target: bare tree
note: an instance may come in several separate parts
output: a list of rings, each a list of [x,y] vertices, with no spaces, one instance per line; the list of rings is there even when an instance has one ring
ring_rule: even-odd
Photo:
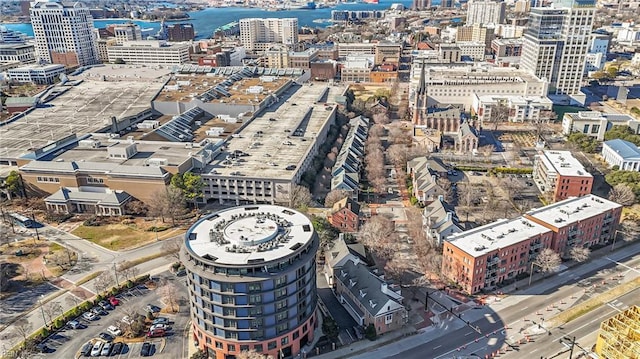
[[[442,176],[438,178],[437,178],[436,182],[440,188],[444,191],[444,200],[449,203],[451,203],[454,199],[455,194],[451,181],[446,177]]]
[[[349,196],[349,192],[345,190],[341,189],[336,189],[331,191],[326,195],[324,203],[327,208],[333,207],[334,204],[339,201]]]
[[[394,166],[398,167],[402,167],[406,165],[407,159],[407,146],[404,144],[391,144],[388,148],[386,153],[390,161]]]
[[[166,255],[166,256],[176,260],[179,260],[179,252],[181,248],[182,244],[182,241],[180,237],[176,237],[178,238],[171,238],[164,241],[161,247],[161,249]]]
[[[155,193],[149,203],[149,214],[153,216],[161,219],[164,224],[166,217],[171,219],[173,227],[175,224],[176,217],[185,212],[186,201],[183,192],[179,189],[169,185],[165,190],[161,190]]]
[[[390,121],[388,114],[385,112],[381,112],[373,114],[373,122],[376,124],[384,125],[389,123]]]
[[[516,195],[518,195],[522,191],[524,187],[521,182],[510,177],[506,177],[501,180],[501,187],[507,195],[509,201],[512,201]]]
[[[57,302],[49,302],[42,305],[42,311],[44,312],[45,316],[48,320],[49,323],[53,323],[53,321],[58,315],[62,315],[63,313],[63,309],[60,303],[56,301]]]
[[[491,108],[491,116],[490,120],[494,126],[493,130],[496,131],[499,124],[504,122],[508,119],[510,110],[505,101],[501,99],[496,105]]]
[[[237,359],[274,359],[273,356],[260,353],[259,353],[254,350],[249,350],[251,351],[245,351],[239,352],[241,353],[237,355]]]
[[[33,330],[33,323],[32,323],[27,319],[23,317],[19,319],[14,322],[13,326],[20,336],[22,336],[23,339],[26,343],[27,338],[32,334]]]
[[[385,265],[384,270],[385,275],[385,279],[389,279],[397,283],[401,286],[404,286],[408,283],[411,266],[407,258],[408,257],[402,257],[399,252],[396,252],[392,259],[388,260]]]
[[[165,304],[169,307],[169,311],[173,313],[177,312],[179,309],[178,305],[179,297],[179,293],[178,289],[174,284],[170,282],[166,282],[163,286],[159,288],[159,293],[163,300]]]
[[[572,247],[569,252],[569,255],[571,259],[577,262],[583,262],[587,260],[590,256],[591,252],[589,248],[585,247]]]
[[[614,186],[610,189],[609,194],[609,199],[614,202],[618,203],[624,206],[628,206],[632,205],[635,201],[635,195],[632,189],[628,185],[620,183]]]
[[[386,259],[390,258],[397,250],[399,237],[395,229],[394,223],[389,219],[381,215],[374,216],[361,227],[358,234],[361,242],[371,251],[378,256]]]
[[[289,204],[291,208],[303,209],[310,205],[312,201],[312,197],[311,193],[308,188],[300,185],[293,185],[290,192],[289,199]]]
[[[548,273],[554,271],[561,263],[561,259],[559,254],[551,249],[545,247],[535,259],[533,263],[539,268],[542,273]]]
[[[75,295],[71,292],[69,292],[69,295],[65,297],[65,301],[69,306],[73,307],[77,306],[80,302],[77,296]]]
[[[492,154],[495,150],[495,146],[493,145],[486,145],[479,148],[479,152],[488,160],[491,156]]]
[[[115,282],[114,278],[110,272],[111,271],[104,271],[99,275],[97,276],[94,282],[94,286],[96,290],[97,294],[102,293],[112,286],[113,286]]]
[[[458,188],[458,202],[461,207],[462,211],[466,214],[466,221],[468,222],[471,209],[479,199],[479,193],[469,181],[465,179]]]
[[[411,135],[401,127],[397,126],[394,126],[390,128],[388,138],[390,143],[395,144],[410,144],[411,142]]]
[[[48,262],[60,267],[63,271],[73,264],[72,263],[73,259],[69,250],[65,248],[64,250],[56,251],[52,253],[47,256],[47,260]]]
[[[368,138],[378,138],[384,135],[385,130],[383,126],[381,125],[375,124],[369,129]]]

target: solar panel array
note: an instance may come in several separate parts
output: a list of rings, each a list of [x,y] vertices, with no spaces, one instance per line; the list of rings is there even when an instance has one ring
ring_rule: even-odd
[[[194,138],[193,132],[193,128],[195,121],[204,115],[204,111],[198,107],[195,107],[175,117],[170,121],[160,127],[156,132],[163,137],[176,142],[192,142]]]

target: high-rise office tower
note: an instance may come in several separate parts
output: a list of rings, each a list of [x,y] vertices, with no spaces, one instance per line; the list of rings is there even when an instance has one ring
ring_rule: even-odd
[[[31,3],[30,12],[30,17],[33,28],[37,55],[40,60],[45,62],[62,64],[68,67],[85,66],[99,63],[99,56],[93,33],[93,20],[88,7],[79,2],[63,2],[59,0],[36,0]]]
[[[540,7],[531,9],[528,27],[525,31],[521,67],[541,78],[546,78],[549,82],[549,94],[564,95],[572,95],[579,94],[586,58],[589,48],[595,10],[595,0],[561,0],[552,3],[550,7]]]
[[[240,39],[245,48],[249,51],[264,51],[270,48],[272,43],[281,43],[289,46],[294,45],[298,42],[298,18],[247,18],[240,20]]]
[[[412,3],[412,10],[426,10],[431,8],[431,1],[429,0],[413,0]]]
[[[483,24],[500,24],[504,22],[505,16],[505,3],[501,1],[481,0],[473,0],[468,3],[466,25]]]

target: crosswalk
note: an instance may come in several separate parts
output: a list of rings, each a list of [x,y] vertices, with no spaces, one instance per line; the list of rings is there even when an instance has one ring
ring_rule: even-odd
[[[608,306],[620,312],[624,311],[629,308],[629,305],[625,304],[625,303],[620,301],[616,299],[617,300],[613,300],[607,303]]]

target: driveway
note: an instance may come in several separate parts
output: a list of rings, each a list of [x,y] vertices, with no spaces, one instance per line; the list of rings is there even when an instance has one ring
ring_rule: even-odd
[[[323,302],[336,322],[340,329],[344,329],[351,328],[358,325],[356,322],[338,300],[329,286],[323,273],[318,273],[317,278],[318,293]]]

